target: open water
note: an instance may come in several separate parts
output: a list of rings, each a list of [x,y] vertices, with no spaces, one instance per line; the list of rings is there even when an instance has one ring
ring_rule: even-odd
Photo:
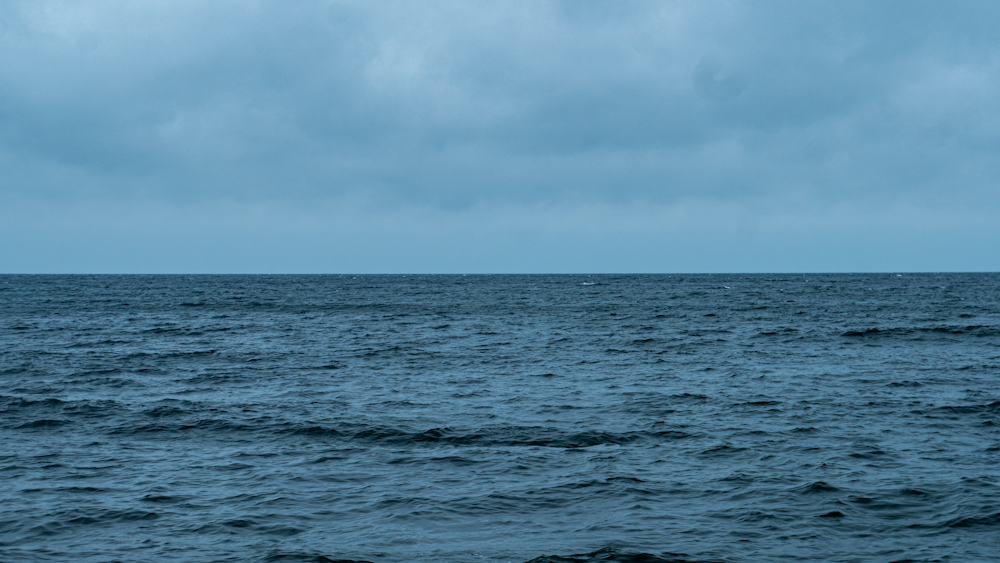
[[[0,276],[0,561],[151,562],[557,562],[1000,561],[1000,274],[877,275],[235,276]]]

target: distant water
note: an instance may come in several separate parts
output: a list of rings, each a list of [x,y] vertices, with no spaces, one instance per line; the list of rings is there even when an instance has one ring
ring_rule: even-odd
[[[0,276],[0,561],[151,562],[526,562],[1000,561],[1000,274],[879,275],[239,276]]]

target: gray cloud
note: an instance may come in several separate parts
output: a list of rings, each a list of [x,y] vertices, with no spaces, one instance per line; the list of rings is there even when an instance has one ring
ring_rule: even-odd
[[[309,207],[337,199],[372,201],[374,214],[400,206],[426,206],[448,212],[482,206],[634,205],[676,206],[695,199],[762,210],[795,203],[803,216],[830,205],[902,205],[1000,207],[995,178],[1000,177],[1000,41],[991,25],[1000,13],[995,2],[794,2],[679,1],[675,2],[520,1],[504,2],[216,1],[84,2],[25,0],[0,5],[0,202],[145,199],[171,205],[202,201],[279,202]]]

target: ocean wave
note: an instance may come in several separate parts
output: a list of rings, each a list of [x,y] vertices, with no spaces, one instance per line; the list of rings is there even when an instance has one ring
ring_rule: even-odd
[[[648,553],[624,551],[612,548],[604,548],[590,553],[561,556],[557,555],[549,555],[538,557],[526,563],[597,563],[601,562],[628,563],[716,563],[717,560],[700,559],[695,560],[684,554],[672,553],[665,553],[657,555]]]
[[[316,426],[299,426],[289,432],[296,434],[395,444],[431,444],[492,447],[501,446],[533,446],[563,448],[583,448],[601,445],[623,445],[641,441],[654,441],[658,442],[684,439],[691,436],[687,433],[669,429],[627,432],[588,431],[572,432],[549,427],[497,426],[474,429],[435,428],[416,432],[390,427],[364,426],[360,427],[345,426],[340,428]]]
[[[995,337],[1000,336],[1000,327],[989,325],[941,325],[936,326],[899,327],[883,328],[872,327],[865,329],[854,329],[843,332],[840,336],[849,337],[884,338],[917,335],[958,335],[978,337]]]

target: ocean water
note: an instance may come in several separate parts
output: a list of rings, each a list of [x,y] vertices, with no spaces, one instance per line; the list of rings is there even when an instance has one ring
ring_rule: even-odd
[[[100,562],[207,561],[540,562],[1000,561],[1000,274],[875,275],[219,276],[0,276],[0,562]]]

